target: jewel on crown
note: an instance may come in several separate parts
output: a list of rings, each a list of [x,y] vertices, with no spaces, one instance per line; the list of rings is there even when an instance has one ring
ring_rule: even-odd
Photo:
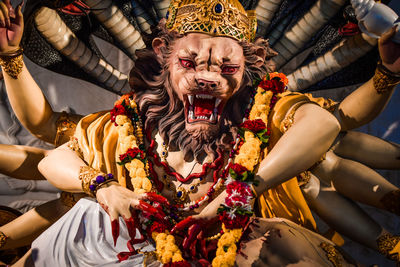
[[[172,0],[166,16],[168,29],[177,31],[178,33],[183,34],[196,32],[209,34],[215,36],[230,37],[240,41],[247,41],[249,42],[254,41],[257,27],[257,21],[254,9],[246,11],[238,0],[213,0],[209,1],[195,0]]]

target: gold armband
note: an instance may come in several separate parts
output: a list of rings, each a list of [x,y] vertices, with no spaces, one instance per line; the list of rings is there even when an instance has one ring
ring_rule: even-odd
[[[0,53],[0,64],[4,72],[5,72],[10,76],[15,79],[17,79],[19,74],[22,72],[23,64],[23,50],[24,49],[20,48],[16,51],[11,53]]]
[[[6,243],[8,238],[4,233],[0,231],[0,248],[4,247]]]
[[[69,114],[64,111],[63,111],[60,116],[57,120],[56,122],[56,126],[57,132],[56,130],[56,135],[54,143],[55,147],[62,145],[62,139],[66,132],[75,129],[77,124],[69,118]]]
[[[81,180],[82,184],[82,188],[85,193],[92,197],[95,197],[94,193],[90,190],[90,186],[93,180],[99,175],[104,175],[103,173],[92,168],[88,166],[81,166],[79,174],[79,179]]]
[[[294,117],[296,112],[302,105],[310,103],[317,104],[313,102],[308,100],[302,100],[302,101],[295,103],[290,109],[287,113],[285,117],[282,121],[280,125],[280,130],[283,134],[284,133],[293,125],[294,121]]]
[[[374,87],[378,94],[382,94],[391,90],[398,84],[400,83],[400,74],[393,73],[384,66],[383,66],[381,61],[379,62],[378,62],[374,77],[373,76],[373,81]]]

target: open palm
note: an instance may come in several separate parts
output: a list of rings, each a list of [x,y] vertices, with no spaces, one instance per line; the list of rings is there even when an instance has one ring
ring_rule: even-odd
[[[16,51],[19,47],[23,32],[23,17],[21,9],[22,9],[22,3],[14,10],[10,3],[10,0],[2,0],[0,3],[0,52],[4,53]]]

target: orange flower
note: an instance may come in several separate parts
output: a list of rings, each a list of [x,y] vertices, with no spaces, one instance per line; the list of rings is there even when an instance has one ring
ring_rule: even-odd
[[[286,76],[287,75],[282,74],[284,73],[272,72],[274,73],[269,73],[269,76],[271,80],[276,77],[279,77],[284,84],[284,86],[287,86],[288,82],[288,80]]]
[[[133,95],[133,92],[129,93],[124,95],[114,103],[114,106],[119,105],[121,105],[124,101],[126,105],[129,105],[129,97]]]

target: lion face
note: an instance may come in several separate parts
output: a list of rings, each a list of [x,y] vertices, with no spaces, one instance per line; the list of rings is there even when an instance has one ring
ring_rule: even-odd
[[[245,68],[245,59],[242,46],[236,40],[226,37],[213,37],[205,34],[197,33],[191,33],[175,41],[167,64],[169,65],[171,88],[184,105],[184,109],[186,129],[189,133],[195,133],[212,137],[217,133],[219,128],[221,115],[227,102],[237,90],[238,91],[241,85]]]

